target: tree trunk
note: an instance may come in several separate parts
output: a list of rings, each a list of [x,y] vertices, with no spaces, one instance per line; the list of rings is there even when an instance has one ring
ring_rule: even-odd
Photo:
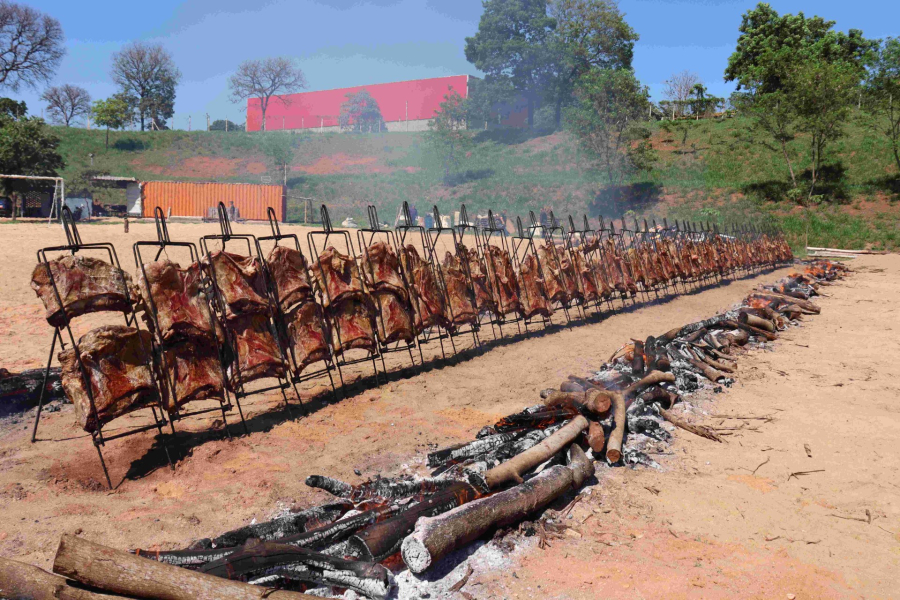
[[[593,463],[587,459],[580,447],[572,444],[569,457],[569,466],[556,465],[525,482],[510,489],[476,501],[432,518],[423,518],[417,524],[414,532],[404,540],[401,551],[403,560],[413,573],[420,573],[451,552],[468,544],[491,530],[518,522],[528,515],[545,506],[572,488],[579,488],[594,472]]]
[[[535,102],[533,96],[531,92],[529,92],[528,97],[528,123],[529,129],[533,129],[534,123],[534,116]]]
[[[566,425],[537,445],[488,471],[484,475],[484,479],[489,489],[495,490],[510,482],[522,483],[522,474],[544,462],[568,445],[588,427],[588,420],[579,415]]]
[[[606,443],[603,427],[596,421],[592,421],[589,426],[586,439],[589,446],[594,453],[595,456],[600,456]]]
[[[614,464],[620,461],[622,455],[621,451],[626,423],[626,407],[624,397],[618,393],[613,393],[611,397],[614,417],[614,427],[610,434],[607,444],[606,456],[607,460],[610,464]]]
[[[786,141],[781,140],[781,144],[784,158],[788,167],[792,182],[793,189],[797,187],[795,175],[792,166],[792,164],[789,158],[786,148]]]
[[[107,126],[106,129],[106,148],[108,151],[109,143],[109,126]]]
[[[106,547],[71,535],[62,535],[52,571],[87,585],[113,593],[151,600],[258,600],[265,598],[272,600],[312,600],[316,597],[298,593],[281,591],[222,579],[214,576],[172,566]]]
[[[222,559],[205,565],[200,571],[226,579],[254,578],[269,575],[308,582],[351,589],[372,598],[382,599],[387,596],[392,586],[392,578],[385,567],[369,562],[353,561],[322,554],[298,547],[270,542],[262,542],[247,546]]]
[[[66,579],[49,573],[32,565],[11,560],[0,558],[0,597],[9,600],[114,600],[125,597],[97,593],[79,588],[72,587]]]

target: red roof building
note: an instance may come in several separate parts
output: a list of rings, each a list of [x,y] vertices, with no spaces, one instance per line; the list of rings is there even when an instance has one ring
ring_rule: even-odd
[[[338,130],[340,108],[350,94],[365,90],[377,101],[383,118],[389,131],[421,131],[427,128],[427,124],[451,90],[467,98],[469,94],[469,75],[460,75],[401,82],[377,84],[330,90],[309,92],[274,97],[270,99],[266,115],[266,130],[297,129]],[[247,131],[258,131],[262,129],[262,115],[259,98],[250,98],[247,104]]]

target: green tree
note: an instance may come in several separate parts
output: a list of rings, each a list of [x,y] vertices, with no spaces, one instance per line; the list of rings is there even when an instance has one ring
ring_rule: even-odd
[[[383,131],[386,127],[377,101],[371,96],[367,90],[363,89],[358,92],[347,94],[345,102],[340,106],[339,123],[342,130],[357,133]]]
[[[229,120],[223,120],[219,119],[212,122],[209,129],[211,131],[226,131],[230,132],[235,131],[245,131],[245,126],[241,124],[234,123]]]
[[[148,120],[163,129],[166,121],[174,114],[175,89],[181,76],[170,54],[160,45],[147,44],[142,42],[134,42],[113,55],[112,79],[132,101],[139,117],[142,131],[146,128]]]
[[[22,118],[16,119],[6,115],[0,115],[0,173],[39,176],[57,176],[58,172],[66,166],[58,150],[60,139],[43,120],[38,118]],[[24,180],[7,180],[1,183],[8,191],[12,190],[23,191],[31,185]]]
[[[0,98],[0,116],[4,116],[16,119],[27,116],[27,104],[23,101],[16,101],[9,98]]]
[[[452,172],[458,170],[463,157],[473,144],[471,137],[467,131],[467,117],[468,111],[465,99],[457,92],[451,90],[445,97],[434,117],[428,123],[429,128],[426,139],[431,147],[441,158],[445,172],[445,179],[449,179]]]
[[[876,52],[869,77],[866,83],[866,114],[873,129],[887,137],[897,166],[898,177],[900,177],[900,38],[887,38],[881,42]]]
[[[575,91],[578,102],[569,112],[567,120],[569,128],[603,175],[611,189],[613,198],[618,199],[622,183],[629,177],[639,172],[651,169],[656,159],[656,155],[649,141],[650,131],[644,124],[650,105],[648,88],[639,82],[630,70],[602,70],[596,69],[582,76],[579,80]]]
[[[106,100],[99,100],[94,102],[91,111],[95,123],[100,126],[106,128],[106,146],[107,150],[109,146],[109,133],[110,129],[123,129],[131,119],[132,111],[128,101],[122,94],[116,94]]]

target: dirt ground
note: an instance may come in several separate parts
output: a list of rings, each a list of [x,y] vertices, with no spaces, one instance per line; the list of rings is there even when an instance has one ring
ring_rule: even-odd
[[[546,547],[515,555],[513,567],[502,572],[474,572],[464,590],[478,598],[748,598],[900,598],[900,508],[896,478],[900,440],[900,343],[889,331],[898,327],[896,299],[900,290],[900,256],[871,256],[853,262],[856,272],[844,282],[824,289],[823,314],[784,334],[769,349],[751,352],[741,359],[736,384],[691,418],[719,424],[721,415],[769,418],[726,421],[738,428],[722,445],[680,431],[668,453],[654,457],[663,470],[601,467],[593,493],[573,507],[570,534]],[[325,502],[327,494],[305,487],[306,475],[325,474],[354,482],[381,474],[422,473],[427,450],[471,439],[481,427],[537,401],[539,390],[597,367],[629,338],[643,338],[726,309],[759,283],[775,280],[786,269],[608,316],[604,320],[506,340],[443,362],[436,344],[425,348],[426,369],[414,375],[404,370],[376,388],[366,377],[339,403],[329,404],[324,384],[310,383],[301,390],[310,415],[292,421],[282,409],[280,395],[248,397],[243,404],[252,435],[227,440],[216,418],[183,420],[172,450],[178,464],[172,472],[154,435],[148,433],[109,443],[104,451],[116,489],[108,492],[90,437],[76,427],[70,405],[42,416],[37,444],[29,444],[32,411],[0,425],[0,554],[49,568],[61,532],[74,532],[117,548],[181,548],[193,540],[271,516],[279,508]],[[0,366],[14,371],[43,365],[52,333],[28,284],[37,247],[64,242],[58,226],[0,224]],[[112,240],[124,267],[133,271],[132,242],[153,236],[150,225],[133,224],[127,236],[119,225],[82,226],[84,241]],[[216,227],[172,223],[171,238],[194,240]],[[138,413],[113,422],[110,431],[145,424],[146,416]],[[409,364],[408,354],[390,355],[388,369]],[[263,235],[264,227],[241,225],[241,229]],[[345,378],[365,376],[364,364]],[[235,436],[239,431],[236,417],[228,417]]]

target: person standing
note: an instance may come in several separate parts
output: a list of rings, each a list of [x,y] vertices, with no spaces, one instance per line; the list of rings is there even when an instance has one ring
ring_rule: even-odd
[[[127,213],[126,214],[124,218],[124,233],[129,233],[129,221]]]

